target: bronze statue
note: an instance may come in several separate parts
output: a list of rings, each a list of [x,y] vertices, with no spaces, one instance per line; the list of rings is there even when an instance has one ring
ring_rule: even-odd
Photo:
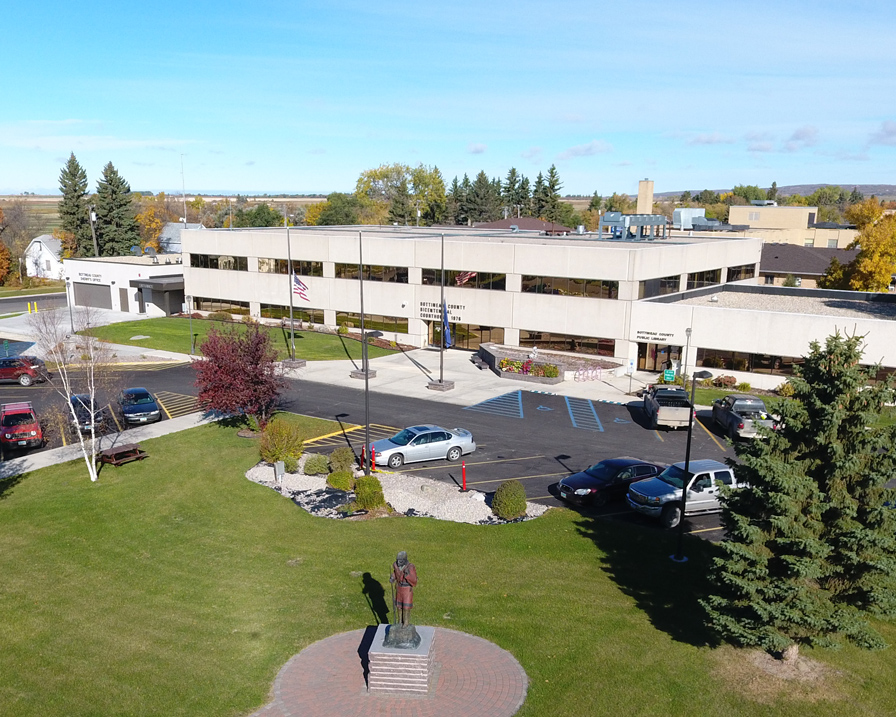
[[[415,649],[420,645],[421,639],[414,626],[409,622],[410,612],[413,606],[413,590],[418,581],[415,565],[409,562],[406,551],[400,551],[393,565],[390,577],[393,593],[393,604],[395,615],[395,622],[388,627],[383,646],[407,649]]]

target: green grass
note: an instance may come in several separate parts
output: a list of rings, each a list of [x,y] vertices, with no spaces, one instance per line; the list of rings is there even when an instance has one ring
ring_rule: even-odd
[[[64,282],[54,282],[49,285],[27,288],[18,288],[0,287],[0,298],[30,295],[34,295],[65,292]]]
[[[243,473],[257,461],[257,442],[236,437],[234,429],[211,425],[141,443],[151,457],[144,461],[101,471],[99,483],[91,484],[78,460],[0,484],[0,713],[28,717],[124,714],[209,716],[246,714],[265,703],[274,677],[289,657],[316,640],[377,622],[361,590],[367,572],[388,592],[387,572],[397,550],[407,549],[419,572],[414,619],[420,624],[442,626],[481,636],[510,651],[523,665],[531,682],[521,717],[620,715],[814,715],[894,714],[896,707],[891,677],[896,666],[896,649],[871,654],[850,648],[809,653],[843,672],[838,694],[809,703],[794,696],[790,685],[764,703],[745,698],[736,687],[718,677],[719,655],[709,647],[696,601],[714,546],[693,538],[686,541],[687,564],[671,563],[676,536],[635,525],[595,520],[561,509],[535,521],[501,526],[476,526],[401,517],[355,522],[313,518],[274,491],[247,481]],[[744,684],[769,679],[753,668],[743,670]],[[896,640],[894,627],[882,627],[890,642]]]
[[[173,317],[119,323],[97,328],[91,331],[101,340],[113,343],[139,346],[144,348],[185,353],[190,353],[190,319]],[[344,337],[310,331],[295,331],[296,357],[313,361],[351,358],[360,361],[362,345],[359,341]],[[192,325],[197,353],[212,326],[222,329],[235,326],[242,330],[244,325],[193,319]],[[288,358],[290,349],[289,331],[276,327],[265,327],[271,336],[279,358]],[[370,359],[395,353],[391,350],[370,346],[368,352]],[[149,336],[149,339],[131,340],[137,335]]]

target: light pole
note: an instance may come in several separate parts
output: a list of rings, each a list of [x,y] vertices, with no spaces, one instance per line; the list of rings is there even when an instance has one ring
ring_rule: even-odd
[[[678,527],[678,537],[676,553],[669,557],[676,562],[687,562],[687,557],[683,555],[683,543],[685,515],[688,487],[691,481],[689,468],[692,438],[692,431],[695,412],[694,403],[695,397],[696,379],[712,378],[711,372],[704,370],[695,372],[692,377],[691,404],[692,409],[690,413],[688,426],[684,472],[682,491],[681,512]],[[687,333],[690,335],[690,328]]]
[[[189,318],[189,326],[191,347],[190,348],[190,355],[194,355],[194,335],[192,329],[192,296],[185,296],[185,301],[187,305],[188,314]]]
[[[89,210],[89,218],[92,234],[93,244],[95,255],[95,257],[99,257],[97,240],[95,231],[95,227],[97,216],[95,209],[95,205],[90,205]]]
[[[71,280],[70,277],[66,277],[65,281],[66,283],[66,294],[68,309],[69,307],[70,319],[71,333],[74,334],[75,332],[73,321],[72,301],[70,299],[69,292],[71,284]]]
[[[295,286],[296,276],[295,278],[291,257],[290,232],[285,207],[284,210],[284,226],[286,231],[287,256],[289,280],[289,309],[291,349],[290,358],[295,360],[294,318],[293,301],[293,296],[295,292]]]

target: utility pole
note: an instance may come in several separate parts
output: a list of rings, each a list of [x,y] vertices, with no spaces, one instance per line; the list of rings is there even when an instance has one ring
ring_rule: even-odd
[[[183,211],[184,212],[183,221],[184,227],[186,227],[187,219],[187,213],[185,193],[185,185],[184,168],[183,159],[184,155],[182,153],[180,156],[181,160],[182,178],[182,189]]]

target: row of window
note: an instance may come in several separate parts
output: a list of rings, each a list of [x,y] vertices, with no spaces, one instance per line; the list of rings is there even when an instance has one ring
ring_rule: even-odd
[[[261,273],[272,273],[285,275],[289,273],[288,268],[289,263],[287,259],[264,258],[258,258],[258,271]],[[294,260],[292,263],[294,273],[301,275],[323,277],[323,262],[312,261]]]
[[[321,309],[316,309],[303,306],[301,308],[297,307],[293,307],[293,320],[322,325],[324,324],[324,311]],[[290,318],[290,311],[288,306],[266,304],[262,303],[260,306],[260,315],[263,318],[276,319]]]
[[[446,269],[444,273],[445,277],[445,286],[487,290],[506,290],[506,274],[500,273],[463,271]],[[422,284],[427,285],[441,285],[442,279],[442,269],[429,269],[423,268],[422,273]]]
[[[210,312],[215,311],[224,311],[232,314],[245,315],[249,315],[249,302],[236,301],[194,296],[192,300],[192,304],[193,310]]]
[[[522,292],[532,293],[585,297],[594,298],[617,299],[619,282],[607,280],[594,280],[558,277],[548,277],[525,275],[522,278]]]
[[[226,255],[190,254],[190,266],[194,268],[214,269],[244,271],[248,271],[248,264],[247,257]]]
[[[366,281],[374,281],[392,283],[408,283],[408,267],[402,267],[382,266],[376,265],[364,265],[364,272],[363,279]],[[342,279],[349,279],[358,280],[360,275],[359,265],[355,264],[335,263],[335,278]]]
[[[408,319],[405,317],[396,317],[380,315],[364,314],[364,325],[365,331],[383,331],[403,333],[408,333]],[[349,328],[356,328],[360,329],[361,323],[361,317],[359,313],[341,312],[337,312],[336,317],[336,322],[338,326],[345,326]]]
[[[680,277],[676,275],[656,279],[652,279],[639,282],[639,299],[649,298],[678,292],[680,289]]]
[[[559,333],[521,330],[520,335],[520,346],[554,350],[595,355],[611,356],[615,355],[615,339],[569,335]]]

